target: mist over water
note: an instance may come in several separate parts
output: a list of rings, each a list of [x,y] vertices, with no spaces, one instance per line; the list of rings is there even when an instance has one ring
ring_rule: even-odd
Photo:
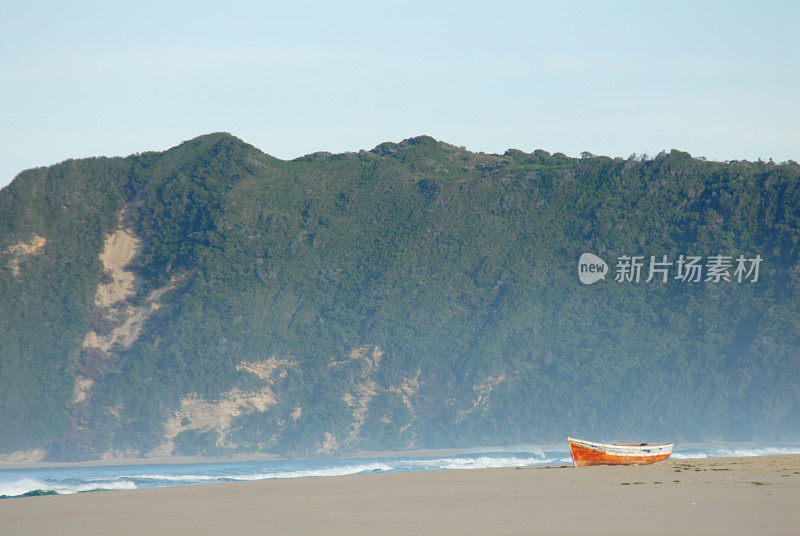
[[[0,497],[6,498],[42,494],[70,494],[104,490],[120,490],[224,482],[239,482],[276,479],[339,476],[376,473],[535,466],[540,465],[571,465],[571,459],[566,445],[543,448],[533,445],[507,447],[491,447],[459,450],[457,454],[445,456],[416,456],[363,459],[318,459],[203,463],[191,464],[45,468],[16,470],[0,470]],[[785,454],[800,454],[800,444],[783,446],[713,444],[700,446],[677,447],[671,458],[677,459]]]

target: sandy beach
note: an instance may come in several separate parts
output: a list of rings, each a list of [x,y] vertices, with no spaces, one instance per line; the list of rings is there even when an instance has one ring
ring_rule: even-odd
[[[800,455],[665,461],[651,466],[614,467],[535,467],[378,474],[200,485],[0,500],[0,533],[11,535],[174,535],[265,534],[288,535],[357,535],[364,534],[443,535],[620,534],[749,534],[798,534],[800,523]]]

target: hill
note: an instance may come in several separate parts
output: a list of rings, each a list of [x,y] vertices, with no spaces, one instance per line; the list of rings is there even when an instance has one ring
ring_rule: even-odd
[[[423,136],[354,153],[316,153],[290,161],[275,159],[229,134],[199,136],[165,152],[70,161],[21,173],[0,195],[0,452],[60,459],[258,451],[302,455],[374,449],[507,444],[561,439],[566,433],[613,439],[798,439],[800,435],[800,168],[795,162],[709,162],[675,150],[650,158],[568,157],[560,153],[509,151],[502,155],[475,153]],[[606,278],[588,286],[578,280],[578,258],[587,251],[608,262]],[[694,255],[702,271],[696,283],[684,264]],[[642,262],[639,281],[625,266]]]

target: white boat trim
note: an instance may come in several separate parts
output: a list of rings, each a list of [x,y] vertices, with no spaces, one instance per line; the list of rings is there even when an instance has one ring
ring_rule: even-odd
[[[575,444],[596,451],[609,453],[618,456],[629,456],[633,457],[652,456],[660,456],[666,454],[671,454],[674,444],[649,445],[620,445],[600,443],[577,439],[567,436],[568,443]]]

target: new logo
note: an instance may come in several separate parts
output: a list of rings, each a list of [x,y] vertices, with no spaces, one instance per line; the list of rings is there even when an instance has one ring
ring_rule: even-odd
[[[604,260],[593,254],[589,253],[583,253],[580,257],[578,263],[578,273],[580,282],[586,285],[592,284],[600,280],[605,278],[608,273],[608,265]]]

